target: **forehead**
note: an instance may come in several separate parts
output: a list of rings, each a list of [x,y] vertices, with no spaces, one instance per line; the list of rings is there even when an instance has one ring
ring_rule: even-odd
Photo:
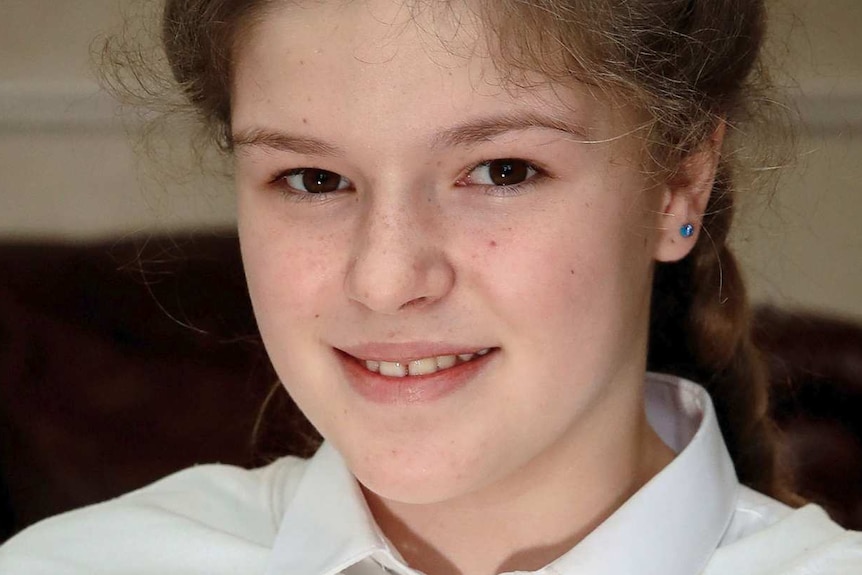
[[[401,52],[418,44],[432,53],[438,52],[445,46],[447,53],[460,52],[463,57],[468,55],[485,43],[477,7],[467,0],[283,0],[264,4],[264,9],[251,22],[249,37],[253,45],[255,39],[273,32],[277,36],[296,39],[315,52],[325,43],[336,50],[347,49],[360,59],[369,51],[379,55],[380,51]]]
[[[284,5],[270,10],[251,31],[248,41],[238,55],[238,68],[257,63],[274,64],[273,57],[279,58],[286,67],[309,65],[315,66],[315,72],[331,72],[333,76],[346,76],[350,82],[377,83],[410,78],[412,67],[417,75],[427,73],[434,63],[441,74],[479,62],[470,56],[484,43],[476,40],[479,28],[469,11],[441,2],[432,2],[427,10],[419,10],[409,4],[392,0],[308,2]],[[385,73],[397,70],[399,75],[386,77]]]
[[[612,133],[610,112],[581,85],[553,85],[538,74],[518,77],[527,82],[508,82],[493,60],[489,41],[475,7],[469,3],[431,1],[411,3],[391,0],[356,0],[278,4],[257,21],[235,56],[232,124],[244,127],[274,120],[295,123],[300,115],[304,123],[315,117],[350,119],[346,131],[422,130],[433,122],[444,122],[479,113],[517,113],[518,109],[541,109],[545,115],[559,116],[561,123],[578,123],[589,138],[606,138]]]

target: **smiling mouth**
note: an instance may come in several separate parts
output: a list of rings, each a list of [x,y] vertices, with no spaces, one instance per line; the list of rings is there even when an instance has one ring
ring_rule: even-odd
[[[477,358],[487,355],[492,348],[484,348],[471,353],[452,355],[444,355],[411,360],[397,361],[369,360],[358,360],[368,371],[388,377],[400,378],[412,376],[430,375],[472,361]]]

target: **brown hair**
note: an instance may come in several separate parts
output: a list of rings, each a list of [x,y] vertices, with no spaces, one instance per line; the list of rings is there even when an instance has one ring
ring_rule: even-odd
[[[742,127],[763,114],[765,76],[758,60],[765,33],[765,10],[763,0],[495,0],[481,3],[478,14],[486,24],[499,66],[516,82],[519,72],[538,73],[554,82],[577,81],[588,84],[609,98],[632,103],[651,118],[643,134],[659,166],[670,173],[686,155],[705,142],[722,121],[727,125],[731,140],[725,143],[716,181],[703,219],[703,230],[691,254],[679,263],[657,265],[653,292],[648,369],[686,376],[704,385],[713,397],[722,431],[742,482],[762,492],[786,500],[793,499],[778,468],[773,425],[768,416],[766,373],[750,337],[750,312],[740,271],[727,243],[736,195],[733,161]],[[230,150],[231,62],[244,37],[270,7],[286,0],[166,0],[163,17],[162,40],[173,77],[223,149]]]

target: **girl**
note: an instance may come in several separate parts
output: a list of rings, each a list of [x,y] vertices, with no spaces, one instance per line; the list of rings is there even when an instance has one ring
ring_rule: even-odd
[[[199,466],[112,502],[55,518],[16,537],[0,554],[3,574],[168,573],[299,575],[542,573],[546,574],[855,573],[862,569],[862,540],[832,523],[818,507],[790,508],[773,453],[764,377],[747,334],[745,294],[726,241],[733,208],[732,147],[752,106],[765,9],[756,0],[424,1],[167,0],[164,13],[164,44],[174,78],[234,160],[241,246],[255,313],[271,360],[289,393],[326,440],[311,460],[285,458],[253,472],[224,466]]]

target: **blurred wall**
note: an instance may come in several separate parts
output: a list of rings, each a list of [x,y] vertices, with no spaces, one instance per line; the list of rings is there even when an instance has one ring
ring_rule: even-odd
[[[90,43],[95,36],[116,30],[134,0],[78,0],[72,3],[49,0],[0,0],[0,231],[0,236],[81,238],[144,231],[230,224],[234,217],[229,182],[222,178],[155,177],[160,170],[135,149],[116,116],[116,105],[98,92],[89,64]],[[754,194],[743,199],[735,240],[757,300],[818,309],[862,317],[862,152],[862,3],[858,0],[772,0],[772,53],[782,64],[777,75],[788,88],[806,124],[801,132],[799,160],[784,170],[775,197]],[[168,155],[182,157],[186,141],[178,137]]]
[[[744,264],[755,300],[771,302],[787,306],[814,308],[862,317],[862,142],[862,3],[858,0],[774,0],[770,2],[772,21],[772,35],[769,52],[779,64],[773,72],[780,84],[786,87],[805,124],[799,128],[798,156],[794,165],[782,170],[774,197],[759,196],[743,198],[739,225],[735,231],[735,242]]]
[[[165,164],[157,164],[139,149],[142,138],[129,136],[114,101],[99,92],[91,61],[91,45],[98,49],[100,38],[118,31],[123,21],[140,21],[139,14],[155,4],[136,0],[77,0],[71,3],[48,0],[0,0],[0,191],[0,233],[4,236],[89,238],[107,235],[223,224],[230,225],[234,218],[230,185],[225,179],[195,177],[191,158],[184,162],[189,144],[186,133],[170,140],[170,150],[160,149],[151,152],[159,159],[172,155],[171,169],[184,163],[192,167],[163,175]]]

